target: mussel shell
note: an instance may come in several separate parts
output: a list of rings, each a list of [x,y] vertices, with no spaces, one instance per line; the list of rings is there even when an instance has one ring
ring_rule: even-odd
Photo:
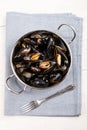
[[[51,63],[51,65],[48,69],[44,70],[43,74],[50,74],[53,70],[56,65],[56,62],[54,61],[49,62]]]
[[[48,80],[44,80],[40,78],[35,78],[34,80],[30,80],[31,87],[32,86],[34,86],[38,88],[44,88],[48,86],[49,84]]]
[[[23,58],[21,55],[18,55],[14,56],[12,60],[13,60],[14,64],[16,62],[20,62],[24,59]]]
[[[50,77],[50,81],[49,79],[50,84],[55,84],[59,82],[60,82],[61,78],[62,80],[62,75],[59,73],[55,74],[51,74]]]
[[[49,58],[54,58],[54,54],[55,48],[53,45],[48,45],[47,48],[46,52],[47,50],[46,57]]]
[[[31,68],[30,68],[32,72],[37,73],[41,72],[41,69],[37,67],[31,66]]]
[[[26,78],[31,78],[32,74],[26,71],[25,70],[22,74],[22,76],[24,76]]]
[[[33,53],[30,57],[30,60],[33,61],[37,61],[39,58],[41,54],[38,52],[37,53]]]
[[[30,38],[41,39],[41,35],[39,34],[34,34],[30,36],[32,37]]]
[[[67,49],[65,45],[63,40],[59,38],[55,38],[55,45],[61,47],[61,49],[67,51]]]
[[[25,37],[24,40],[26,43],[30,44],[31,41],[30,38]]]
[[[29,47],[27,48],[22,49],[19,53],[21,55],[25,55],[29,54],[29,53],[31,50],[31,48]]]
[[[49,69],[51,66],[51,62],[49,61],[42,61],[41,63],[40,61],[39,68],[44,69]]]
[[[15,71],[21,80],[26,84],[33,87],[42,88],[49,87],[53,85],[62,81],[67,73],[70,66],[71,60],[71,58],[69,50],[65,42],[59,37],[55,34],[50,32],[41,30],[42,31],[38,31],[32,32],[26,35],[19,39],[13,53],[12,62],[14,66]],[[47,62],[47,64],[43,64]]]
[[[69,61],[67,56],[64,52],[57,48],[55,48],[54,55],[57,62],[57,65],[62,67],[65,63],[69,64]]]

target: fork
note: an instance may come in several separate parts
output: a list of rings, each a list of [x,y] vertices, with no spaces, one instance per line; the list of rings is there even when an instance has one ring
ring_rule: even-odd
[[[65,93],[74,89],[75,87],[75,85],[70,85],[65,88],[49,96],[45,98],[32,101],[31,102],[24,105],[19,108],[22,110],[23,114],[24,114],[31,111],[31,110],[35,109],[40,106],[40,105],[46,101],[47,101],[55,97]]]

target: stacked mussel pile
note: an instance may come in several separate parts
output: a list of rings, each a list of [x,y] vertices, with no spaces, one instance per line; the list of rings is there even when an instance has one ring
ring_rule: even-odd
[[[39,88],[44,88],[49,87],[53,85],[62,81],[68,71],[70,64],[70,56],[69,51],[63,40],[55,34],[47,31],[34,31],[36,32],[29,33],[18,40],[14,50],[12,60],[15,71],[18,77],[27,85]]]

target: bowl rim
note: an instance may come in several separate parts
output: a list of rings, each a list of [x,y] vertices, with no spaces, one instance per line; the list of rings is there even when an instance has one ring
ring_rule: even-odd
[[[10,62],[13,73],[18,81],[20,81],[21,84],[27,87],[30,87],[36,89],[40,89],[38,90],[43,89],[48,89],[54,87],[52,86],[56,86],[63,82],[67,75],[68,75],[72,65],[72,55],[71,50],[68,43],[66,42],[64,38],[61,38],[63,37],[58,34],[48,30],[33,30],[35,31],[31,31],[21,36],[16,42],[16,44],[15,42],[11,52],[10,58]],[[39,87],[41,88],[37,87],[31,86],[27,84],[23,81],[20,79],[15,70],[14,67],[12,60],[13,56],[13,53],[18,41],[22,38],[26,36],[35,32],[42,32],[40,31],[48,32],[53,34],[60,38],[64,43],[67,47],[70,54],[70,66],[68,67],[68,71],[67,72],[60,82],[55,84],[48,87],[43,88]]]

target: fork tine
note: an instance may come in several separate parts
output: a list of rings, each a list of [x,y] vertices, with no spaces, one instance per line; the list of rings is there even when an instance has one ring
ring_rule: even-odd
[[[31,102],[26,104],[19,108],[25,108],[32,105],[33,103],[33,101],[31,101]]]
[[[26,113],[36,108],[37,107],[33,106],[29,108],[24,111],[24,113]]]
[[[28,112],[32,110],[30,109],[29,109],[25,111],[22,111],[23,115],[24,114]]]
[[[24,114],[29,112],[34,109],[29,109],[25,111],[23,111],[23,115]]]
[[[24,108],[30,104],[31,103],[28,103],[24,105],[19,108]]]
[[[26,104],[23,106],[19,108],[23,109],[27,109],[26,108],[31,106],[35,103],[31,102]]]
[[[22,109],[23,113],[24,114],[36,108],[35,105],[33,105],[26,108],[27,109]]]
[[[24,108],[21,109],[26,111],[28,109],[32,108],[34,106],[35,108],[35,105],[34,104],[30,104]]]
[[[36,108],[37,107],[34,101],[30,101],[32,102],[26,104],[21,107],[20,107],[23,113],[24,114]]]

